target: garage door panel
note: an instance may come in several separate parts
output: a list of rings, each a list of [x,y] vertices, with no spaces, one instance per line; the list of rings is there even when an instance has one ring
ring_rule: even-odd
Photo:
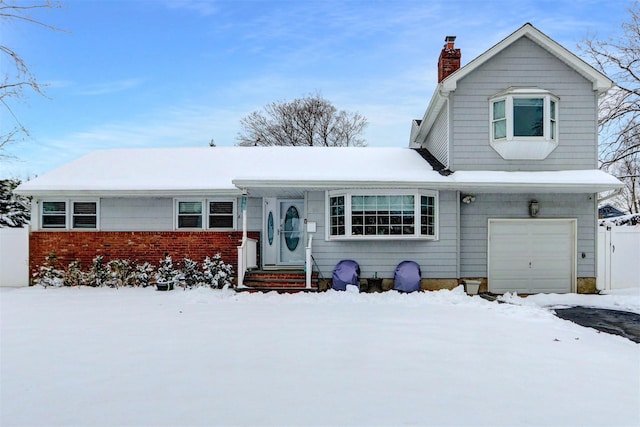
[[[498,293],[511,292],[528,293],[551,292],[571,292],[575,279],[575,219],[540,220],[489,220],[489,290]]]

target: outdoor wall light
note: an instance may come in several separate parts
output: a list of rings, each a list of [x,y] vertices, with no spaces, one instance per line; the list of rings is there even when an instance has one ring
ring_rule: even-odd
[[[476,197],[472,195],[466,195],[462,197],[461,201],[466,204],[469,204],[475,201]]]
[[[529,204],[529,213],[531,217],[537,217],[539,213],[539,204],[537,200],[531,200]]]

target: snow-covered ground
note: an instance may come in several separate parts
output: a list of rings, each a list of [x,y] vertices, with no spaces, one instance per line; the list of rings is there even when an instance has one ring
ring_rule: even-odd
[[[188,291],[158,292],[152,289],[68,288],[1,289],[0,425],[154,426],[227,425],[259,426],[336,425],[539,426],[640,426],[640,345],[623,338],[582,327],[554,316],[548,307],[574,303],[640,312],[639,291],[600,296],[568,295],[543,295],[526,298],[506,295],[506,305],[466,296],[461,289],[405,295],[395,293],[365,294],[332,291],[320,294],[247,294],[199,289]]]

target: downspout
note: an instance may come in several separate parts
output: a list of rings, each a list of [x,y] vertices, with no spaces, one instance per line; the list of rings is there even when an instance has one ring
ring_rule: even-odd
[[[461,280],[461,246],[460,242],[461,228],[461,194],[459,190],[456,193],[456,201],[457,199],[456,208],[456,277]]]

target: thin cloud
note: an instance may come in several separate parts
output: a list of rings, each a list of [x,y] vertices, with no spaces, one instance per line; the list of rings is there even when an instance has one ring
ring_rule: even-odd
[[[92,85],[78,91],[78,95],[91,96],[95,96],[108,94],[125,91],[136,87],[142,84],[143,80],[134,78],[130,79],[118,80],[115,81],[100,83]]]
[[[214,2],[210,1],[192,0],[170,0],[165,2],[167,8],[172,9],[183,9],[195,12],[203,16],[209,16],[215,14],[218,10]]]

